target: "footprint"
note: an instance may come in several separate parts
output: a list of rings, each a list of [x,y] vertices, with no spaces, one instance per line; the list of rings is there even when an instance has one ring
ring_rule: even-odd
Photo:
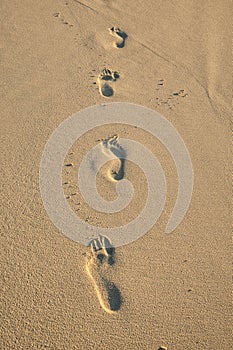
[[[113,174],[113,178],[118,181],[122,179],[123,179],[124,175],[125,160],[126,156],[126,151],[121,147],[119,143],[119,139],[117,135],[115,135],[107,139],[105,139],[102,143],[103,147],[103,151],[105,154],[109,154],[109,152],[113,153],[118,160],[120,161],[120,165],[119,170],[114,172]]]
[[[123,48],[125,45],[125,41],[127,38],[127,34],[121,30],[122,29],[115,27],[113,27],[109,29],[110,32],[117,40],[114,44],[115,47],[119,48]]]
[[[113,282],[111,282],[108,276],[112,266],[115,262],[114,258],[115,250],[112,246],[108,238],[103,236],[101,236],[96,239],[92,240],[89,245],[91,249],[91,255],[88,260],[86,265],[86,269],[88,274],[92,281],[100,303],[101,307],[108,313],[113,314],[117,312],[120,308],[122,303],[122,299],[121,294],[119,290]]]
[[[119,73],[115,71],[112,71],[106,68],[102,71],[102,72],[98,77],[97,82],[98,80],[100,94],[105,97],[109,97],[113,96],[114,92],[114,90],[110,84],[113,82],[115,82],[119,77]]]

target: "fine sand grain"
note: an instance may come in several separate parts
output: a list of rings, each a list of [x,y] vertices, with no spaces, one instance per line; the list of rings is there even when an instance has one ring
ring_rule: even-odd
[[[232,3],[228,1],[179,1],[87,0],[11,1],[1,0],[1,199],[1,305],[0,350],[66,349],[89,350],[95,349],[126,350],[228,350],[232,348],[231,329],[231,231],[230,132],[232,77],[231,43],[232,39]],[[53,224],[45,211],[39,189],[39,170],[42,153],[49,136],[68,116],[87,107],[108,102],[128,102],[142,105],[157,111],[173,124],[183,138],[192,159],[195,179],[192,198],[188,212],[176,230],[169,235],[164,231],[175,203],[178,189],[178,180],[174,163],[164,146],[148,132],[139,128],[118,124],[98,127],[84,135],[74,143],[65,159],[62,175],[64,193],[71,208],[82,220],[99,227],[114,227],[126,224],[139,215],[146,202],[148,191],[144,172],[137,165],[124,158],[124,150],[118,142],[121,137],[138,141],[156,155],[164,171],[167,182],[167,196],[164,210],[158,221],[148,233],[133,243],[115,248],[105,236],[95,237],[87,247],[68,239]],[[96,179],[97,189],[104,199],[111,201],[116,199],[116,183],[125,177],[131,182],[135,190],[133,199],[124,211],[111,214],[99,213],[87,204],[81,194],[77,182],[77,172],[84,156],[90,149],[100,143],[103,152],[112,152],[116,156],[101,168]]]

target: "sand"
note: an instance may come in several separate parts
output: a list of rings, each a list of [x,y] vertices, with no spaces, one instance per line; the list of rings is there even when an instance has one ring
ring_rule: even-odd
[[[1,199],[1,325],[0,350],[62,349],[157,350],[161,347],[183,350],[229,350],[231,346],[231,269],[230,265],[231,239],[230,129],[232,78],[231,35],[231,1],[220,1],[126,1],[120,0],[50,1],[44,2],[28,0],[23,2],[14,1],[1,1]],[[63,171],[64,182],[74,183],[74,171],[90,147],[112,136],[131,138],[145,145],[158,157],[166,175],[168,186],[166,205],[158,221],[148,233],[133,243],[119,247],[105,247],[106,239],[94,241],[91,249],[69,239],[51,222],[44,208],[39,189],[39,168],[44,147],[50,135],[68,116],[87,107],[108,102],[130,102],[156,110],[172,123],[182,136],[191,156],[194,172],[194,185],[192,199],[188,211],[180,225],[169,235],[164,232],[177,195],[177,178],[171,158],[160,142],[141,130],[122,125],[97,128],[81,138],[73,147],[74,156],[66,159],[75,165]],[[68,202],[77,215],[93,224],[114,226],[120,223],[126,223],[139,214],[146,199],[147,189],[143,172],[134,164],[126,159],[124,174],[136,187],[135,196],[126,213],[114,215],[98,214],[84,202],[76,187],[74,193],[64,186]],[[108,201],[116,197],[114,173],[119,172],[120,163],[116,159],[102,167],[96,186]]]

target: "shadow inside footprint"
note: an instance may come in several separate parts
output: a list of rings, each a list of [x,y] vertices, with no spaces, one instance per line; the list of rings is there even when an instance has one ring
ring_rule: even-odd
[[[121,306],[122,302],[122,297],[120,291],[116,285],[109,279],[108,272],[108,268],[115,263],[114,255],[115,253],[115,248],[111,244],[110,240],[104,236],[100,236],[97,238],[92,240],[89,244],[92,254],[90,259],[87,263],[86,267],[87,271],[93,282],[96,290],[99,301],[104,310],[109,313],[113,313],[119,310]]]
[[[104,144],[105,149],[111,152],[115,155],[115,157],[119,159],[120,163],[120,167],[118,171],[113,173],[113,178],[118,181],[123,179],[124,178],[125,170],[125,166],[126,152],[123,147],[120,146],[118,136],[116,135],[112,137],[103,141],[103,146]]]
[[[115,27],[113,27],[109,29],[110,33],[117,38],[117,42],[115,43],[115,47],[119,48],[123,48],[125,45],[125,40],[127,39],[128,35],[123,31],[119,28]]]
[[[120,291],[116,286],[114,283],[106,281],[106,287],[108,294],[108,296],[109,306],[112,311],[118,311],[120,308],[122,303],[122,299]]]
[[[101,90],[101,94],[106,97],[111,97],[114,93],[114,92],[111,86],[107,84],[103,84]]]
[[[119,171],[114,173],[114,179],[118,181],[123,179],[124,177],[124,173],[125,173],[124,169],[125,165],[125,159],[119,158],[119,159],[121,163]]]
[[[110,84],[113,82],[115,82],[119,77],[119,73],[115,71],[115,72],[105,68],[102,72],[98,77],[99,90],[101,95],[105,97],[109,97],[113,96],[114,92],[114,91]]]

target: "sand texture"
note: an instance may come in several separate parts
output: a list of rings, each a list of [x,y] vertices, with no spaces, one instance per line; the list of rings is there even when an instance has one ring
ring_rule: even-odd
[[[88,350],[97,349],[120,350],[228,350],[232,349],[231,326],[231,204],[230,155],[232,100],[232,2],[227,0],[218,1],[90,0],[8,1],[2,0],[0,5],[1,13],[1,182],[1,274],[0,293],[1,303],[0,350]],[[124,160],[124,151],[118,144],[118,138],[132,139],[146,146],[160,161],[167,180],[167,195],[165,207],[158,221],[147,234],[130,244],[114,248],[107,237],[96,237],[87,247],[69,239],[58,230],[46,213],[39,190],[39,168],[44,147],[50,135],[68,116],[87,107],[110,102],[128,102],[145,106],[160,113],[179,131],[190,154],[194,172],[194,185],[192,198],[188,211],[180,225],[170,234],[165,234],[165,228],[176,200],[178,188],[174,162],[162,144],[145,130],[122,124],[96,127],[75,142],[66,157],[62,171],[64,193],[71,208],[83,220],[99,227],[113,227],[128,223],[140,213],[147,200],[147,184],[142,169],[128,159]],[[114,214],[100,213],[85,203],[77,184],[77,171],[85,154],[97,144],[101,144],[104,152],[112,152],[116,156],[102,167],[96,180],[97,188],[106,201],[116,200],[116,183],[126,177],[136,189],[132,200],[127,208]]]

